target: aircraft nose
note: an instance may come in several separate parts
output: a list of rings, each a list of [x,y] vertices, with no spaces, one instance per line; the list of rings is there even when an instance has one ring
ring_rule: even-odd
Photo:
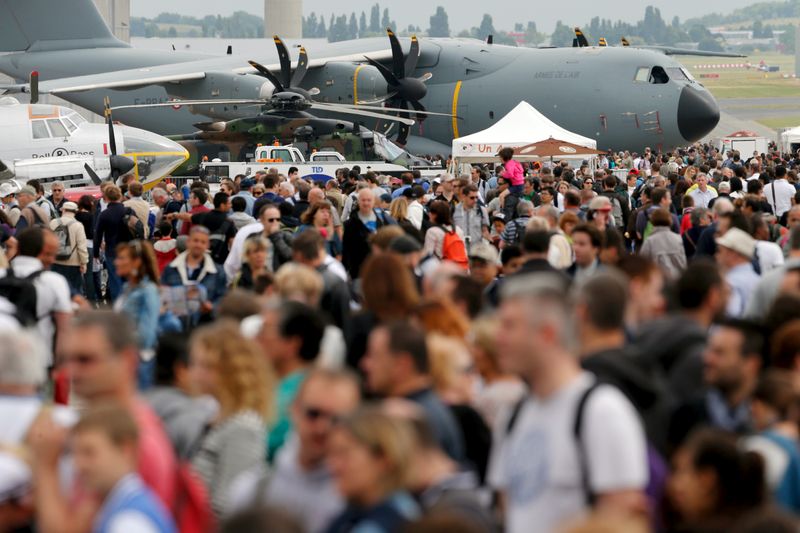
[[[701,139],[715,128],[720,119],[720,110],[712,95],[707,91],[702,91],[690,86],[685,86],[682,91],[679,99],[677,117],[678,126],[681,136],[689,142],[694,142]]]
[[[146,190],[151,188],[159,181],[170,173],[187,159],[189,155],[185,148],[168,138],[143,130],[122,125],[125,150],[125,155],[133,159],[136,163],[136,169],[139,181],[143,182]]]

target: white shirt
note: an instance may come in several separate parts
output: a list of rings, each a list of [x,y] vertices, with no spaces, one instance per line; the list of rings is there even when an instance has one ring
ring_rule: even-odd
[[[756,243],[756,251],[762,276],[768,272],[784,264],[785,260],[781,247],[777,244],[773,242],[757,240]]]
[[[62,275],[52,271],[43,271],[34,281],[34,285],[37,291],[37,313],[38,319],[37,330],[43,339],[47,353],[47,365],[52,365],[52,350],[55,332],[55,324],[53,318],[53,313],[62,313],[73,314],[72,305],[68,283]],[[43,266],[38,258],[19,256],[12,261],[12,267],[17,277],[26,277],[37,271],[42,270]],[[4,270],[2,276],[6,275]]]
[[[584,492],[576,439],[573,432],[574,419],[578,400],[595,378],[584,371],[579,377],[549,398],[541,399],[532,396],[523,406],[511,433],[507,434],[508,414],[500,417],[496,426],[488,476],[489,484],[494,488],[505,491],[507,504],[506,529],[508,533],[549,533],[589,512]],[[648,479],[648,466],[645,436],[636,412],[627,399],[613,386],[601,386],[592,393],[585,406],[582,439],[585,452],[590,486],[595,494],[623,490],[644,490]]]
[[[424,216],[424,209],[422,205],[416,200],[413,201],[408,204],[407,218],[417,230],[421,229]]]
[[[792,200],[797,191],[794,186],[788,183],[786,179],[779,179],[767,184],[764,188],[764,197],[771,206],[776,216],[780,217],[791,208]]]
[[[244,246],[246,239],[252,235],[263,231],[263,226],[260,221],[241,227],[236,234],[233,241],[227,258],[223,266],[228,279],[232,280],[241,269]]]

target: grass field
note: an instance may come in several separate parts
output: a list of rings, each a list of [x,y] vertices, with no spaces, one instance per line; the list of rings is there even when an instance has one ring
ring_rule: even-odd
[[[687,67],[698,80],[712,92],[717,99],[735,98],[786,97],[800,96],[800,80],[793,78],[784,78],[785,73],[790,75],[794,73],[794,56],[771,53],[763,53],[744,58],[677,57],[677,59]],[[697,69],[696,65],[736,63],[749,63],[757,66],[762,59],[769,65],[779,66],[781,71],[774,73],[767,73],[751,69]],[[719,78],[701,78],[700,74],[712,74],[719,74]]]

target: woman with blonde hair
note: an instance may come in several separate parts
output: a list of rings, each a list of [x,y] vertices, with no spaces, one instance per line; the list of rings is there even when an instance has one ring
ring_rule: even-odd
[[[242,289],[253,290],[255,286],[255,281],[260,275],[271,272],[270,266],[272,263],[272,245],[270,241],[259,235],[245,239],[242,266],[240,272],[233,278],[232,287]]]
[[[276,273],[274,279],[275,289],[278,295],[284,300],[295,301],[302,303],[314,308],[318,307],[324,288],[324,282],[322,276],[315,270],[308,266],[297,263],[287,263],[280,268]]]
[[[242,472],[259,468],[263,464],[267,431],[266,422],[271,412],[273,397],[273,375],[255,342],[245,339],[234,322],[223,321],[196,329],[190,340],[189,382],[195,393],[210,395],[219,403],[219,411],[209,430],[202,439],[192,459],[193,466],[205,483],[210,494],[212,509],[218,516],[224,514],[228,507],[227,498],[231,483]]]
[[[390,216],[396,221],[398,226],[409,236],[413,237],[415,239],[421,244],[425,241],[421,231],[417,229],[414,225],[408,218],[408,208],[409,204],[408,199],[404,196],[399,196],[393,200],[390,206]]]
[[[328,452],[328,462],[340,495],[347,501],[347,507],[328,527],[328,533],[345,533],[363,531],[378,533],[389,533],[400,530],[419,515],[419,507],[406,490],[411,466],[414,437],[408,421],[393,417],[373,407],[361,409],[337,425],[330,436]]]

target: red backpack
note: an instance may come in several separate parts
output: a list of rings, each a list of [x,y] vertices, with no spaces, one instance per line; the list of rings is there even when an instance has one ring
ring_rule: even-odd
[[[215,521],[211,509],[209,495],[203,482],[193,470],[188,462],[183,461],[178,464],[177,479],[177,500],[173,513],[179,533],[212,533],[215,529]]]
[[[455,230],[449,232],[445,230],[444,239],[442,247],[442,260],[449,261],[455,263],[465,270],[467,270],[469,265],[468,259],[464,242]]]

